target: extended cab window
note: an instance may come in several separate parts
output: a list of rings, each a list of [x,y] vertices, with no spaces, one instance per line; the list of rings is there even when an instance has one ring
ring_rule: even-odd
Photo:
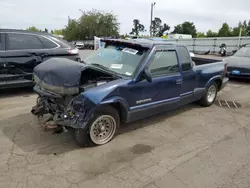
[[[9,44],[7,49],[10,50],[15,50],[32,49],[42,49],[42,44],[39,40],[35,35],[23,34],[10,33],[9,35],[8,33],[9,40]]]
[[[157,51],[154,56],[149,67],[153,78],[154,77],[155,77],[167,75],[174,74],[178,72],[178,63],[177,56],[175,51]]]
[[[181,65],[182,69],[182,71],[186,71],[191,70],[192,66],[191,65],[190,55],[186,47],[177,47],[179,54],[178,52],[179,61]]]

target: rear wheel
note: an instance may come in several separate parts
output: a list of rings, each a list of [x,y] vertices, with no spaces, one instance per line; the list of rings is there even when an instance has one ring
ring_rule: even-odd
[[[215,83],[213,83],[209,85],[204,96],[201,98],[200,103],[201,106],[208,107],[212,105],[216,99],[218,90],[217,84]]]
[[[75,133],[75,138],[79,145],[83,147],[86,146],[99,145],[103,145],[107,143],[113,139],[119,126],[120,122],[119,114],[118,114],[117,110],[112,107],[108,106],[104,106],[106,107],[102,107],[96,111],[94,115],[84,129],[77,129]]]

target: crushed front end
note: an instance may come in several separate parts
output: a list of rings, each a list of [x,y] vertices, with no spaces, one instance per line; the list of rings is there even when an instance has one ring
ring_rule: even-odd
[[[70,60],[57,58],[52,58],[44,62],[35,67],[33,75],[35,83],[34,91],[38,94],[37,104],[32,108],[31,112],[36,116],[41,117],[45,115],[50,115],[50,118],[45,120],[50,122],[53,121],[54,125],[61,127],[84,128],[92,116],[93,111],[96,105],[84,95],[86,91],[116,79],[118,78],[110,74],[102,71],[89,66],[90,65],[75,62]]]
[[[80,94],[76,96],[63,96],[47,91],[43,90],[43,89],[36,85],[33,90],[39,95],[37,100],[37,104],[31,110],[32,114],[40,118],[46,115],[49,115],[49,118],[46,119],[44,123],[51,122],[58,127],[71,127],[76,129],[79,128],[84,128],[88,121],[91,117],[95,105],[91,101],[87,100],[84,96]]]

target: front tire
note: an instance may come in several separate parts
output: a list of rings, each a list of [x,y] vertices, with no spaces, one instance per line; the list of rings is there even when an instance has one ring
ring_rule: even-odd
[[[87,147],[97,145],[103,145],[111,141],[115,136],[120,124],[120,118],[118,113],[116,109],[110,106],[105,106],[96,110],[96,111],[93,116],[89,121],[85,128],[81,129],[76,129],[75,133],[75,137],[78,144],[82,147]]]
[[[218,90],[217,84],[215,83],[211,83],[213,84],[210,84],[207,88],[205,95],[201,98],[200,103],[201,106],[208,107],[212,105],[216,99]]]

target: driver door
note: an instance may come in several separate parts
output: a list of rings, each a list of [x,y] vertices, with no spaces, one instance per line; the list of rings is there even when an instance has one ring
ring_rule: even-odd
[[[129,90],[130,90],[129,104],[130,106],[129,121],[139,119],[158,113],[179,107],[181,89],[182,79],[179,69],[179,65],[177,55],[175,50],[165,46],[156,48],[154,54],[148,64],[152,77],[152,82],[149,82],[144,79],[143,80],[132,85]]]

